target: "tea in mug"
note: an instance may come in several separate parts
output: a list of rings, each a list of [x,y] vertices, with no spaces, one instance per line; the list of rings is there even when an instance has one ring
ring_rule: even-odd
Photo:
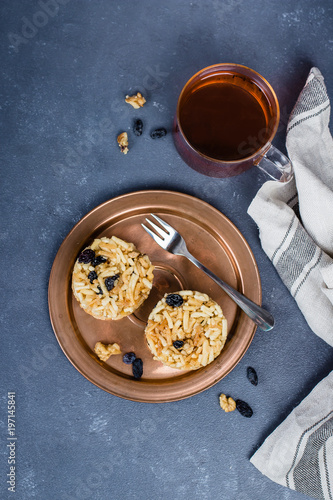
[[[198,87],[193,89],[181,105],[179,111],[179,121],[184,135],[192,147],[205,156],[218,160],[231,161],[237,161],[252,155],[267,143],[271,132],[269,124],[270,117],[269,104],[263,92],[252,80],[237,74],[227,74],[220,77],[214,76],[210,79],[203,80]]]

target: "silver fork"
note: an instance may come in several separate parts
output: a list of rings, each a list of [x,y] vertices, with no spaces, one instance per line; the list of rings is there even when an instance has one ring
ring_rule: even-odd
[[[229,285],[223,281],[194,257],[188,250],[185,242],[182,236],[172,227],[160,218],[153,214],[149,214],[161,225],[159,226],[147,218],[145,219],[156,232],[154,232],[144,224],[140,224],[154,240],[158,244],[164,249],[173,254],[184,256],[190,260],[193,264],[204,272],[224,290],[235,302],[252,320],[258,327],[265,331],[271,330],[274,325],[274,318],[270,313],[256,304],[234,289]]]

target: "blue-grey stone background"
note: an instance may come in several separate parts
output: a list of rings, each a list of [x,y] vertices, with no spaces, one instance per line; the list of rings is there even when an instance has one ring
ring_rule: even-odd
[[[162,141],[151,141],[148,131],[162,125],[170,131],[178,94],[189,77],[201,68],[219,62],[233,62],[250,66],[269,80],[279,97],[282,121],[274,144],[285,152],[285,133],[288,116],[312,66],[317,66],[324,75],[329,95],[333,98],[333,7],[329,0],[283,0],[272,2],[263,0],[155,1],[69,0],[2,0],[0,6],[1,20],[1,246],[2,266],[1,313],[0,498],[55,500],[215,500],[300,500],[306,497],[269,481],[250,464],[249,458],[269,434],[332,368],[332,350],[310,330],[297,306],[261,248],[256,227],[246,210],[265,177],[255,168],[237,177],[219,180],[205,177],[189,168],[176,153],[170,132]],[[257,332],[244,358],[227,377],[208,390],[184,401],[161,404],[136,403],[118,398],[95,387],[72,366],[59,347],[50,324],[47,299],[49,273],[60,244],[74,225],[91,209],[114,196],[137,190],[154,188],[181,191],[205,200],[230,218],[248,240],[258,264],[262,281],[263,303],[276,317],[276,328],[270,333]],[[141,89],[148,101],[140,113],[147,126],[145,134],[131,144],[129,155],[121,155],[115,139],[119,131],[130,130],[133,109],[123,103],[124,95]],[[7,391],[16,392],[17,469],[15,494],[7,491]],[[224,414],[218,404],[219,393],[227,392],[249,402],[255,411],[251,419],[242,418],[238,413]],[[246,366],[256,367],[260,382],[256,388],[246,381]]]

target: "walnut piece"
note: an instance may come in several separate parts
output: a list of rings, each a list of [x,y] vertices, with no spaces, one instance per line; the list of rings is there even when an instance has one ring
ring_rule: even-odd
[[[224,394],[221,394],[219,398],[220,405],[222,409],[226,412],[230,412],[235,410],[236,408],[236,403],[233,398],[230,397],[226,398],[228,397]]]
[[[119,146],[121,151],[123,154],[127,154],[129,150],[128,145],[128,136],[126,132],[122,132],[122,133],[118,135],[117,140]]]
[[[94,351],[97,355],[102,361],[106,361],[111,355],[121,354],[120,346],[116,343],[110,344],[104,344],[101,342],[97,342],[95,345]]]
[[[139,91],[136,95],[131,95],[133,96],[126,95],[125,101],[133,106],[133,108],[138,109],[144,105],[146,101],[145,99]]]

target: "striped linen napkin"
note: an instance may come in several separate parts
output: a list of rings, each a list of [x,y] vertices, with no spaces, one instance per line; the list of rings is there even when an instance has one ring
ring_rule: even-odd
[[[259,227],[262,248],[271,260],[281,278],[293,296],[312,330],[330,345],[333,346],[333,241],[333,141],[328,128],[330,109],[330,104],[322,75],[317,68],[312,68],[304,88],[299,97],[290,117],[287,130],[287,149],[294,168],[294,178],[285,183],[268,181],[263,185],[250,205],[248,211]]]
[[[333,347],[333,141],[329,129],[330,104],[322,74],[317,68],[312,68],[305,85],[291,114],[288,125],[286,146],[294,168],[294,178],[285,183],[267,181],[260,189],[247,211],[258,225],[262,248],[271,260],[282,280],[294,298],[312,331]],[[267,439],[250,460],[263,474],[276,482],[318,499],[333,500],[333,372],[331,372]]]
[[[316,499],[327,500],[332,500],[333,496],[333,371],[327,377],[323,379],[266,440],[250,460],[257,469],[269,478],[277,483],[302,493]]]

